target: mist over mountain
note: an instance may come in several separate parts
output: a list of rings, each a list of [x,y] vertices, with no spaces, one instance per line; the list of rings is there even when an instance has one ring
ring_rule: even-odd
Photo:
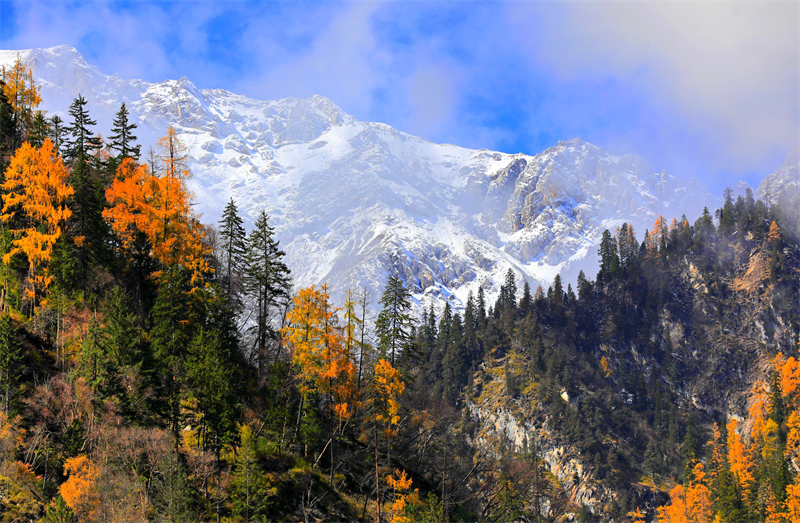
[[[388,276],[399,273],[412,293],[418,311],[433,304],[438,311],[448,299],[457,310],[480,285],[493,300],[509,268],[515,271],[517,278],[546,288],[557,273],[572,282],[581,268],[591,276],[597,269],[597,245],[603,231],[631,223],[640,236],[661,213],[669,219],[685,213],[691,220],[716,200],[698,181],[652,171],[641,158],[632,155],[616,156],[578,138],[564,141],[536,155],[512,154],[433,143],[378,123],[358,121],[321,95],[307,99],[255,100],[220,89],[199,89],[187,78],[154,83],[109,76],[89,65],[74,48],[63,46],[23,51],[0,51],[0,63],[10,65],[18,56],[33,67],[36,81],[42,83],[42,108],[67,120],[66,107],[79,92],[85,97],[103,135],[122,101],[139,124],[137,133],[145,151],[171,124],[188,150],[193,178],[189,183],[204,221],[215,225],[225,204],[233,197],[249,225],[260,210],[268,211],[298,287],[332,281],[333,295],[340,298],[347,289],[365,287],[376,301]]]

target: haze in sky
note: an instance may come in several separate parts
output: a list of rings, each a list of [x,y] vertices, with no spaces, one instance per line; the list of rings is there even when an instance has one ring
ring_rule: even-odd
[[[535,154],[560,141],[579,136],[614,153],[634,153],[643,156],[653,170],[701,178],[715,194],[743,179],[754,187],[798,146],[800,82],[800,13],[797,2],[422,2],[192,2],[49,2],[0,0],[0,49],[20,49],[69,44],[103,72],[155,82],[187,76],[200,88],[222,88],[259,99],[324,95],[358,119],[385,122],[400,130],[435,141],[470,147]]]

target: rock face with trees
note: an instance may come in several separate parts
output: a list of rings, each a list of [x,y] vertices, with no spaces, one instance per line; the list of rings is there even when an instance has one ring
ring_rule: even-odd
[[[800,336],[800,234],[795,201],[764,203],[748,193],[697,219],[659,217],[640,239],[629,223],[602,234],[597,277],[578,276],[575,287],[556,276],[550,287],[533,289],[509,270],[491,304],[481,286],[462,309],[425,310],[421,318],[412,317],[413,300],[401,273],[389,274],[374,318],[364,289],[352,289],[340,305],[332,299],[328,285],[292,288],[291,270],[266,208],[247,232],[235,201],[230,200],[217,227],[203,224],[193,210],[186,153],[172,128],[160,139],[144,164],[125,105],[119,108],[108,144],[94,137],[89,105],[78,96],[68,124],[37,111],[39,94],[24,63],[0,77],[0,162],[3,170],[0,251],[0,517],[5,521],[291,520],[436,521],[796,521],[800,515],[800,365],[797,353]]]

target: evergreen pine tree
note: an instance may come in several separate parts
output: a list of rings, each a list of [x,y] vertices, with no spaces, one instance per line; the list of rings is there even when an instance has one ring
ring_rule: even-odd
[[[506,274],[504,285],[501,286],[501,293],[499,298],[499,302],[496,306],[496,312],[500,309],[508,309],[515,312],[517,305],[517,290],[516,277],[513,269],[509,268]]]
[[[17,133],[14,115],[13,107],[5,92],[5,83],[0,79],[0,156],[12,154],[16,143]],[[5,165],[1,165],[3,172]],[[0,158],[1,163],[3,158]]]
[[[170,268],[162,274],[158,293],[152,313],[152,328],[150,332],[153,354],[157,363],[159,396],[165,403],[161,409],[175,440],[175,450],[178,451],[181,416],[180,404],[185,388],[187,353],[191,338],[191,315],[187,306],[188,284],[186,275],[179,268]]]
[[[35,147],[41,147],[45,140],[49,135],[49,121],[44,116],[43,111],[37,111],[34,117],[31,130],[28,137],[28,140],[31,145]]]
[[[118,152],[117,159],[120,163],[124,158],[131,158],[138,162],[140,151],[141,146],[135,143],[138,138],[131,133],[137,126],[137,124],[129,121],[129,114],[124,102],[123,102],[113,121],[111,130],[112,134],[109,136],[111,149]]]
[[[74,162],[70,182],[75,192],[70,207],[72,212],[70,236],[79,248],[75,250],[75,256],[78,262],[80,279],[85,283],[89,265],[101,259],[107,227],[102,215],[105,200],[104,193],[104,185],[100,179],[93,153],[100,147],[100,141],[90,128],[97,123],[89,117],[85,99],[80,94],[70,107],[69,113],[73,119],[72,124],[67,129],[72,137],[67,146],[67,158]]]
[[[291,285],[290,270],[283,261],[285,254],[279,247],[279,243],[274,237],[274,229],[269,225],[268,216],[265,211],[261,211],[247,240],[247,264],[245,269],[247,294],[256,300],[255,337],[254,349],[257,357],[259,375],[262,376],[265,368],[268,341],[276,337],[276,333],[270,322],[272,311],[289,297],[289,290]]]
[[[63,121],[60,116],[54,115],[50,120],[49,131],[50,129],[50,137],[58,154],[63,155],[64,138],[67,131],[63,125]]]
[[[383,307],[376,322],[376,333],[378,337],[378,347],[382,356],[390,358],[390,363],[395,366],[396,356],[407,344],[410,339],[411,322],[410,311],[410,295],[399,277],[389,277],[383,295],[380,302]]]
[[[532,309],[533,299],[531,292],[530,285],[526,279],[523,286],[523,294],[519,306],[521,315],[523,316]]]
[[[484,326],[486,318],[486,302],[484,289],[481,285],[478,290],[476,308],[477,306],[477,315],[478,323],[481,328]]]
[[[66,158],[71,161],[76,162],[82,159],[87,160],[92,156],[92,153],[101,147],[101,142],[91,129],[97,122],[90,117],[86,106],[88,102],[79,94],[69,108],[69,113],[72,118],[72,124],[65,129],[73,138],[67,142]]]
[[[232,310],[238,311],[241,305],[239,302],[240,298],[242,282],[241,276],[247,262],[247,238],[242,219],[238,214],[237,208],[232,198],[224,210],[219,225],[219,235],[221,239],[221,253],[222,269],[224,273],[222,284],[226,292],[228,303]]]
[[[119,394],[120,404],[120,411],[126,418],[140,421],[147,416],[147,407],[146,400],[149,390],[153,385],[153,362],[142,332],[136,324],[136,316],[129,310],[125,293],[117,286],[111,293],[104,307],[103,337],[107,354],[118,370],[120,377],[129,376],[130,382],[123,394]]]
[[[611,281],[618,271],[620,263],[617,244],[612,237],[610,231],[606,230],[603,233],[599,249],[600,261],[600,268],[598,272],[597,279],[598,283],[605,285]]]

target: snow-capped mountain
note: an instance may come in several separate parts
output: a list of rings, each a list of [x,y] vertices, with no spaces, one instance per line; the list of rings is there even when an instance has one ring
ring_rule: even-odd
[[[19,56],[34,68],[35,79],[43,85],[43,108],[69,121],[65,109],[79,92],[89,101],[90,115],[99,121],[98,130],[105,131],[123,101],[141,127],[136,131],[145,149],[172,124],[189,150],[193,175],[190,185],[205,223],[215,223],[231,197],[248,220],[264,209],[269,213],[298,287],[328,282],[339,304],[346,289],[366,287],[376,304],[389,274],[399,274],[413,293],[417,308],[433,304],[440,309],[447,299],[458,309],[481,285],[492,300],[510,267],[520,279],[547,286],[558,272],[571,280],[582,267],[593,277],[601,233],[627,222],[633,224],[641,237],[659,214],[695,216],[712,197],[694,182],[650,171],[637,156],[612,156],[599,147],[573,138],[534,156],[469,149],[426,141],[383,124],[358,121],[324,97],[259,101],[222,90],[200,90],[186,78],[154,83],[108,76],[87,64],[76,50],[66,46],[25,51],[0,51],[0,64],[10,65]]]
[[[774,172],[768,175],[761,183],[758,188],[758,197],[770,203],[778,203],[782,198],[786,198],[790,201],[800,197],[800,149],[797,149],[788,155],[783,165]]]

